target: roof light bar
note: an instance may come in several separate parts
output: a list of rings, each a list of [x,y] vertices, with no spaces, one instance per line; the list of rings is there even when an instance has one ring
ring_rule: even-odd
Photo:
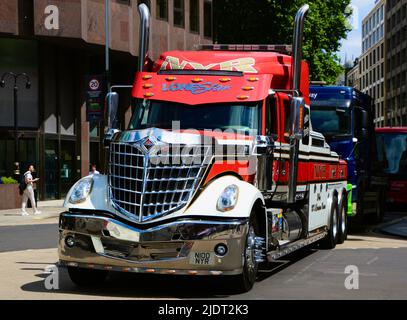
[[[197,46],[198,50],[209,51],[266,51],[283,53],[288,54],[292,54],[292,45],[254,45],[234,44],[202,44]]]

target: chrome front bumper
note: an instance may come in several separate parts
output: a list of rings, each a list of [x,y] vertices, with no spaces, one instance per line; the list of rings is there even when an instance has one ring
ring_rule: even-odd
[[[248,223],[248,219],[237,219],[226,221],[219,221],[191,219],[178,220],[161,224],[147,229],[138,229],[111,218],[95,215],[87,215],[65,212],[60,215],[59,232],[59,257],[61,265],[129,272],[199,275],[230,275],[242,273],[243,263],[243,251]],[[206,265],[196,264],[196,255],[209,252],[211,257]],[[227,254],[221,257],[215,254],[214,247],[219,244],[227,245]]]

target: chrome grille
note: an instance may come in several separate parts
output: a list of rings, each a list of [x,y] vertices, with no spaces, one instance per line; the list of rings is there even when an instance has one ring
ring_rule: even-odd
[[[187,148],[168,146],[148,150],[141,144],[111,143],[110,148],[109,175],[110,196],[114,207],[129,218],[140,222],[149,220],[180,209],[186,205],[198,186],[203,176],[206,167],[209,162],[211,148],[206,146],[188,146]]]

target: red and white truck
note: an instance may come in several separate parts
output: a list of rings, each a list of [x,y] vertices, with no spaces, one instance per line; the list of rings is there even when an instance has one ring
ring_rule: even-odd
[[[140,39],[140,60],[133,87],[134,110],[130,125],[124,132],[114,127],[118,95],[110,92],[107,97],[107,126],[105,139],[108,157],[107,173],[84,177],[71,188],[64,204],[67,210],[60,217],[59,256],[61,265],[67,266],[71,279],[78,284],[88,284],[104,280],[110,271],[184,275],[206,275],[235,277],[234,284],[241,290],[251,290],[260,264],[273,260],[318,241],[323,248],[332,248],[345,240],[347,233],[346,209],[347,199],[347,166],[327,144],[322,134],[313,131],[309,103],[309,72],[307,63],[302,60],[302,44],[304,20],[309,8],[306,4],[298,11],[295,21],[293,46],[277,45],[207,45],[196,51],[173,51],[164,53],[153,63],[148,59],[149,9],[141,3],[139,10],[141,16]]]

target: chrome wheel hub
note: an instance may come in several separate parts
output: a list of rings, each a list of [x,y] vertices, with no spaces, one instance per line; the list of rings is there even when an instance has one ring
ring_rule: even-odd
[[[254,229],[251,225],[248,232],[245,253],[245,260],[249,273],[256,272],[256,267],[258,263],[264,262],[266,257],[264,253],[265,251],[265,239],[261,237],[257,237],[255,233]]]

